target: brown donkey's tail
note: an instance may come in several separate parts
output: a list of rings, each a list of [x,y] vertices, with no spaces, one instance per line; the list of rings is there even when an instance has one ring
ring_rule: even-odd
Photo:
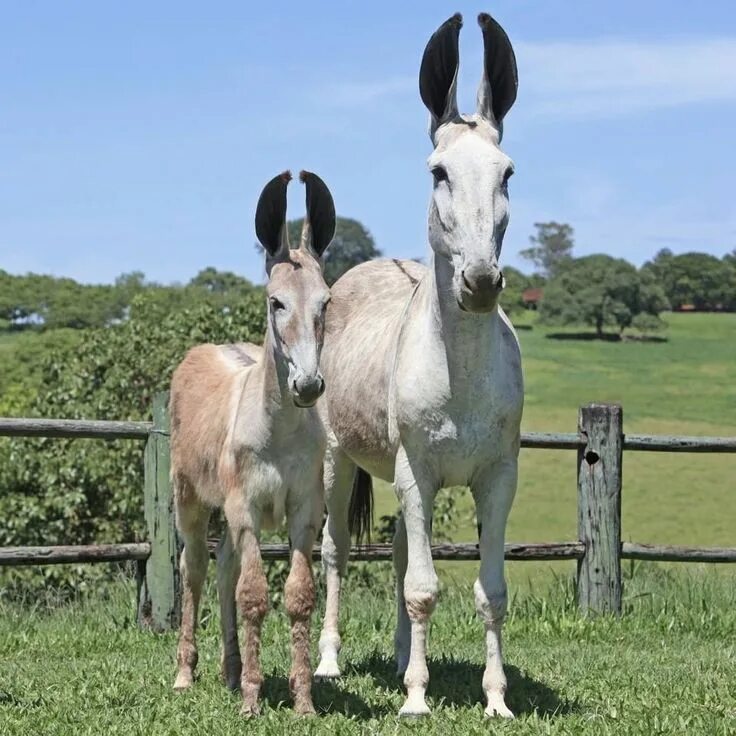
[[[355,536],[356,541],[359,545],[365,535],[367,542],[370,543],[370,534],[373,518],[373,492],[372,477],[361,468],[357,468],[354,477],[349,508],[349,525],[350,533]]]

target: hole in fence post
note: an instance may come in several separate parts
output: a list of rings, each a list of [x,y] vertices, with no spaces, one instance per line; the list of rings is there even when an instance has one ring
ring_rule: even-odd
[[[593,465],[599,461],[600,457],[596,452],[592,450],[588,450],[585,454],[585,459],[588,465]]]

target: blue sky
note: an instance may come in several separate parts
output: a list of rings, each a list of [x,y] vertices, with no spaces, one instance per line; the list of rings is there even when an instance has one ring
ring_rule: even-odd
[[[17,273],[32,270],[96,282],[110,281],[120,273],[138,269],[159,282],[184,281],[208,264],[261,280],[264,269],[253,248],[253,209],[264,181],[283,169],[313,168],[330,184],[340,214],[362,220],[387,256],[413,257],[426,255],[426,212],[431,180],[424,162],[431,149],[416,82],[422,51],[431,31],[456,10],[462,11],[460,108],[472,112],[481,66],[481,37],[474,16],[487,9],[503,24],[515,45],[520,76],[518,101],[506,119],[504,147],[517,165],[510,187],[512,213],[501,262],[529,268],[518,257],[537,220],[558,219],[576,227],[576,254],[605,251],[640,264],[661,247],[723,254],[736,246],[736,6],[729,0],[701,2],[536,0],[498,0],[491,6],[427,0],[417,3],[373,2],[324,2],[200,3],[4,2],[0,7],[0,268]],[[291,185],[290,216],[303,214],[303,190]]]

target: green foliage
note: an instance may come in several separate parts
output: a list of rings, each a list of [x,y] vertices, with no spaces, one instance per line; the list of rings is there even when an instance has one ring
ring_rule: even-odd
[[[522,257],[532,262],[544,277],[551,278],[558,274],[571,259],[574,245],[574,230],[569,224],[559,223],[553,221],[542,223],[534,223],[537,233],[529,238],[531,246],[519,253]]]
[[[685,305],[692,305],[699,310],[736,310],[736,260],[733,254],[727,256],[722,260],[705,253],[692,252],[675,255],[668,249],[661,249],[654,259],[643,266],[643,271],[649,274],[660,283],[673,308],[677,309]]]
[[[508,266],[503,268],[503,272],[505,280],[505,287],[501,295],[500,302],[503,309],[508,315],[516,314],[524,310],[525,306],[522,297],[523,292],[532,285],[532,279],[513,267]]]
[[[77,344],[81,336],[80,331],[69,329],[60,329],[43,332],[31,331],[15,332],[4,335],[0,334],[0,416],[21,416],[29,411],[37,393],[42,371],[43,364],[49,354],[55,351],[71,348]]]
[[[350,268],[361,263],[381,256],[381,252],[377,247],[371,234],[359,221],[349,218],[337,217],[335,237],[324,255],[324,273],[326,282],[331,285]],[[287,223],[290,242],[293,246],[300,242],[303,219],[292,220]]]
[[[540,308],[540,319],[543,323],[564,325],[579,324],[595,326],[598,336],[602,336],[605,326],[613,326],[620,331],[631,326],[636,315],[645,314],[654,319],[668,306],[664,292],[653,277],[646,273],[641,274],[627,261],[606,255],[593,255],[571,260],[546,286]],[[656,324],[652,318],[649,325]]]
[[[252,290],[227,309],[206,303],[184,311],[172,312],[145,293],[134,299],[129,320],[119,325],[85,332],[85,339],[54,354],[44,365],[40,389],[28,413],[49,417],[141,420],[150,418],[152,395],[168,387],[172,371],[190,347],[204,342],[261,341],[264,333],[265,305],[262,290]],[[145,538],[143,527],[142,479],[142,443],[129,440],[110,442],[91,440],[6,440],[0,447],[0,519],[0,545],[75,544],[130,541]],[[58,567],[58,580],[66,579],[64,569]]]

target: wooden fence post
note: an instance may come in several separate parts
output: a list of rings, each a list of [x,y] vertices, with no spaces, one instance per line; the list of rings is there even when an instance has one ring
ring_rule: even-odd
[[[578,450],[578,532],[585,551],[578,563],[577,589],[579,606],[584,612],[620,614],[621,610],[621,504],[623,437],[623,420],[622,409],[619,405],[591,404],[579,409],[578,431],[586,440],[586,445]]]
[[[151,553],[145,564],[145,578],[139,586],[139,601],[138,612],[139,624],[157,631],[164,631],[178,627],[180,616],[179,565],[179,548],[173,512],[173,497],[169,473],[170,467],[169,419],[168,410],[168,392],[155,394],[153,401],[153,427],[146,444],[144,458],[144,510]]]

